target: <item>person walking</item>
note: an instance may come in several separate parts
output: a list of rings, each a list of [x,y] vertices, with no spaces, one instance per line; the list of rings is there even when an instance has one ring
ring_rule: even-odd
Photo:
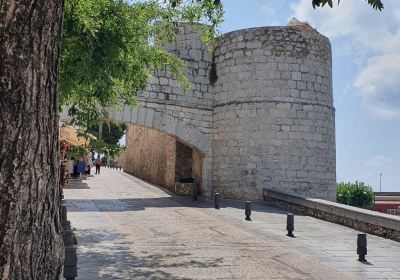
[[[101,159],[98,157],[95,162],[96,171],[95,174],[100,174]]]
[[[82,175],[85,171],[85,164],[82,157],[78,160],[77,165],[77,170],[79,174],[79,177],[82,177]]]

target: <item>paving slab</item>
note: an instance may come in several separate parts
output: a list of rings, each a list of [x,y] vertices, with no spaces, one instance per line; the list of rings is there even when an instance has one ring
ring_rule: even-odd
[[[252,204],[252,222],[244,220],[244,202],[221,199],[221,210],[214,210],[212,200],[203,200],[193,201],[187,197],[178,197],[165,190],[120,171],[103,168],[100,175],[88,177],[82,180],[71,180],[69,188],[64,190],[69,218],[78,240],[78,279],[87,280],[110,279],[320,279],[400,279],[400,243],[368,234],[368,264],[357,262],[356,247],[357,231],[352,229],[306,216],[295,216],[295,238],[286,237],[286,211],[271,207],[261,202]]]

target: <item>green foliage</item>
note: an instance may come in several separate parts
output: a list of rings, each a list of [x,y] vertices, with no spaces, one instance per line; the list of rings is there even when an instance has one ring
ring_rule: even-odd
[[[105,156],[115,157],[120,155],[124,152],[125,148],[124,146],[120,146],[119,144],[111,144],[106,142],[102,139],[93,139],[90,143],[88,148],[92,151],[96,152]]]
[[[312,4],[314,8],[322,6],[322,7],[326,5],[327,3],[332,9],[333,5],[333,0],[312,0]],[[383,10],[384,6],[381,0],[364,0],[368,2],[368,4],[372,6],[373,8],[373,9],[381,11]],[[341,0],[338,0],[338,4],[339,4]],[[351,0],[353,1],[355,0]]]
[[[174,77],[184,86],[188,86],[188,81],[183,73],[184,63],[179,59],[161,48],[164,43],[173,39],[176,22],[207,23],[211,25],[200,27],[205,41],[211,41],[216,34],[215,27],[222,21],[222,5],[217,4],[210,0],[201,1],[193,0],[173,4],[174,1],[144,1],[131,3],[121,0],[66,0],[63,30],[63,43],[61,59],[59,92],[60,96],[60,105],[70,107],[69,113],[74,119],[76,124],[83,126],[95,123],[104,116],[107,108],[128,105],[132,107],[137,105],[136,95],[140,90],[144,89],[149,78],[155,70],[168,69]]]
[[[106,138],[101,139],[97,139],[98,129],[97,125],[97,131],[91,131],[81,129],[78,133],[78,137],[83,137],[86,141],[87,145],[77,147],[78,149],[82,149],[86,151],[86,153],[89,151],[96,152],[105,156],[110,156],[112,157],[121,155],[125,151],[125,146],[121,146],[118,142],[124,133],[126,128],[126,124],[122,123],[111,123],[107,124],[105,123],[109,130],[103,128],[103,134],[105,131]],[[94,130],[95,125],[93,129]]]
[[[349,205],[358,207],[369,208],[373,207],[375,200],[375,196],[374,192],[370,186],[366,185],[362,182],[356,182],[354,183],[337,183],[337,202]]]
[[[67,152],[66,154],[66,158],[71,159],[77,160],[86,155],[88,151],[86,147],[82,146],[74,147],[76,146],[71,146]]]
[[[122,137],[125,133],[127,126],[125,123],[121,122],[103,122],[102,131],[102,138],[106,143],[111,144],[117,145]],[[91,125],[87,128],[87,132],[97,137],[98,139],[99,125],[97,124],[95,125]]]

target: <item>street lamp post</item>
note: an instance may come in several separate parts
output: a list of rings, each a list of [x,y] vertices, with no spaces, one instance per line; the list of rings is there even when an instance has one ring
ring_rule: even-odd
[[[383,174],[381,173],[379,173],[380,177],[380,192],[382,192],[381,185],[381,179]]]

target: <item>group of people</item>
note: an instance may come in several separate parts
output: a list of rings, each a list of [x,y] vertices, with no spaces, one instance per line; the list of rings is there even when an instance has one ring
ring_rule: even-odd
[[[92,164],[95,166],[95,174],[100,174],[100,168],[102,164],[102,161],[99,156],[91,163],[93,164],[90,163],[91,153],[89,153],[81,157],[74,163],[74,159],[75,158],[71,157],[72,161],[73,159],[71,167],[68,171],[65,171],[71,174],[79,174],[79,176],[82,176],[82,174],[89,174],[90,176],[90,171]],[[66,155],[70,148],[68,144],[64,139],[60,144],[60,152],[61,160],[62,160],[66,159]]]
[[[86,174],[90,174],[90,166],[88,162],[89,161],[82,158],[77,162],[77,170],[80,176],[85,173]],[[100,158],[98,158],[93,161],[93,165],[95,166],[95,174],[100,174],[100,169],[102,162]]]

